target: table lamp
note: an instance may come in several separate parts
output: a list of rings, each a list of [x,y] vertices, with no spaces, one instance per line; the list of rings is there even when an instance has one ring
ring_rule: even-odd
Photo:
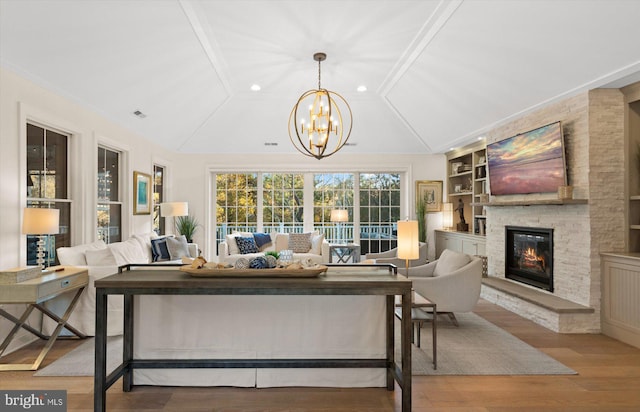
[[[188,202],[166,202],[160,204],[160,215],[163,217],[174,217],[174,233],[176,230],[175,224],[176,222],[175,217],[180,216],[186,216],[189,214],[188,207]]]
[[[28,235],[34,235],[38,236],[37,248],[37,264],[41,269],[45,269],[44,249],[45,239],[45,235],[59,234],[59,209],[39,208],[25,208],[23,214],[22,233]]]
[[[443,228],[446,230],[450,230],[453,226],[453,204],[451,203],[444,203],[443,206]]]
[[[419,259],[419,244],[418,221],[416,220],[397,221],[397,257],[401,259],[405,259],[406,264],[407,276],[409,275],[408,269],[409,267],[409,259]]]
[[[341,222],[348,222],[348,211],[345,209],[332,209],[330,216],[330,221],[336,223],[337,227],[338,243],[340,243],[342,239]]]

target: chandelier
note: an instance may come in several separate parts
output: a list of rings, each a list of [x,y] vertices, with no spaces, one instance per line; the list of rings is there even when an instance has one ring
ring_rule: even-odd
[[[304,155],[318,159],[330,156],[340,150],[345,144],[350,136],[352,124],[352,115],[350,107],[344,98],[337,93],[321,88],[321,62],[326,59],[326,54],[320,52],[313,55],[314,60],[318,62],[318,89],[307,91],[301,95],[291,112],[289,119],[289,137],[295,148]]]

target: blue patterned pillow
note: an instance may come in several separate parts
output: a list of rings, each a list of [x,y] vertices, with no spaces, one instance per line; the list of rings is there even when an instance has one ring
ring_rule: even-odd
[[[168,248],[167,243],[166,237],[162,237],[164,238],[152,239],[151,238],[152,259],[154,262],[166,260],[170,260],[170,256]]]
[[[241,255],[242,254],[258,253],[259,251],[254,238],[252,237],[236,237],[235,239],[239,250]]]
[[[253,236],[257,245],[258,249],[262,249],[262,247],[271,243],[272,242],[271,237],[269,234],[265,233],[253,233]]]

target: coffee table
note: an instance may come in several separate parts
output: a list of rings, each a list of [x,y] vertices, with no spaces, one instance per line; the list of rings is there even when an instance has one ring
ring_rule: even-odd
[[[436,304],[427,299],[414,291],[412,291],[412,298],[411,319],[414,332],[412,335],[412,343],[415,333],[417,342],[416,345],[420,349],[421,332],[421,328],[424,322],[432,321],[432,356],[434,369],[437,369],[437,311]],[[401,303],[400,296],[396,296],[396,306],[395,315],[398,319],[402,320]],[[424,310],[429,308],[431,316]]]

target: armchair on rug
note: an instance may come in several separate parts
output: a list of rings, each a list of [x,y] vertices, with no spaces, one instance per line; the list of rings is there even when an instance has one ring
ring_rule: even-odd
[[[384,252],[374,253],[368,253],[365,255],[365,259],[370,260],[375,260],[375,263],[388,263],[393,264],[399,268],[404,268],[406,265],[406,261],[397,257],[397,247]],[[419,258],[415,259],[409,260],[409,266],[413,267],[425,265],[428,261],[427,256],[427,244],[423,242],[419,242]]]
[[[481,258],[445,249],[438,260],[424,265],[409,268],[409,277],[413,282],[414,291],[437,304],[438,313],[447,313],[454,325],[459,326],[453,312],[469,312],[473,310],[480,296],[482,273],[482,262]],[[400,267],[398,272],[406,274],[407,270]]]

